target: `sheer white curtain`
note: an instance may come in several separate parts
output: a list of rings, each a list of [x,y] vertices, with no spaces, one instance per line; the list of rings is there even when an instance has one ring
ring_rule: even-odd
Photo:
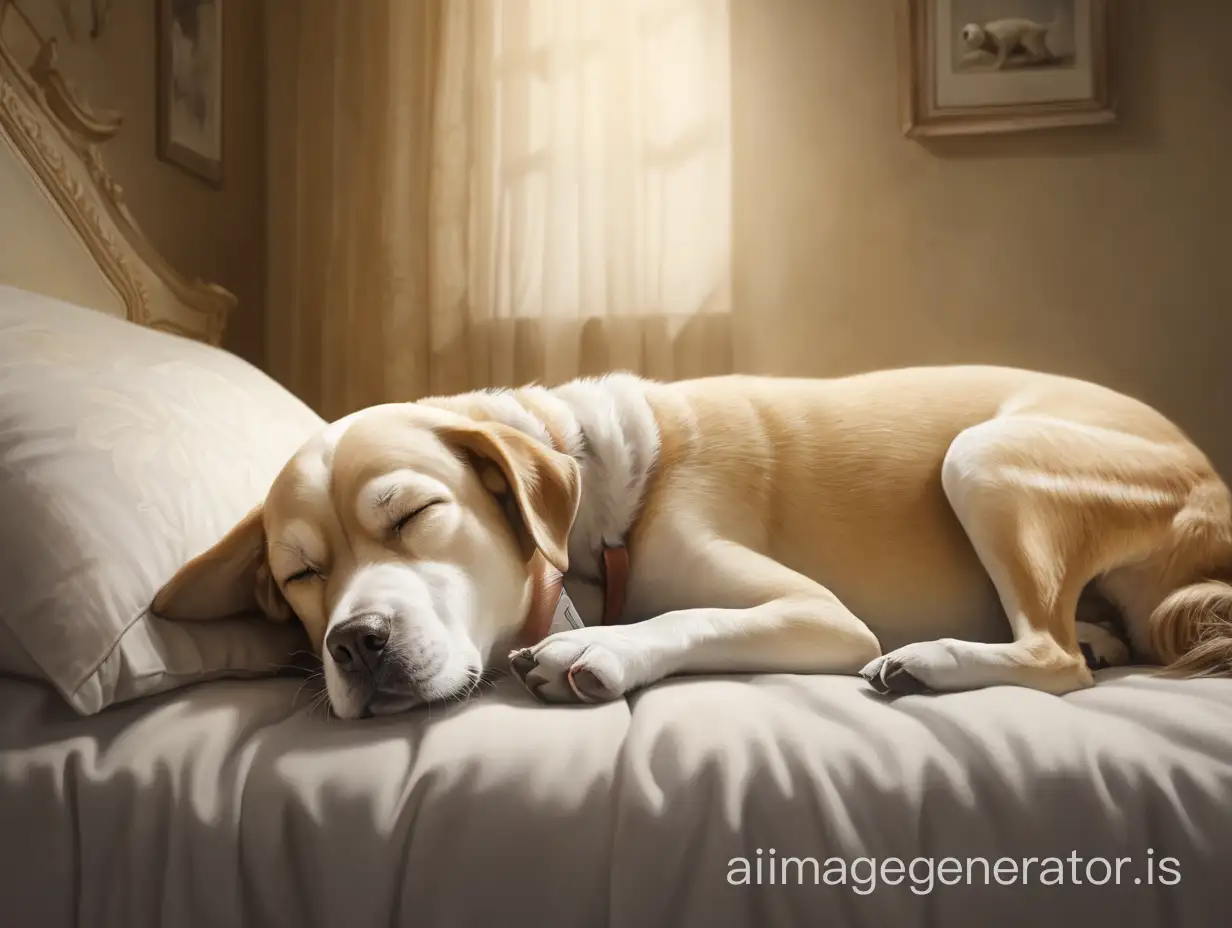
[[[727,0],[431,0],[412,18],[398,12],[399,0],[271,0],[297,27],[299,54],[279,57],[319,90],[312,104],[296,93],[298,117],[280,120],[295,141],[288,149],[271,141],[271,203],[294,206],[272,220],[271,311],[295,318],[301,382],[319,366],[348,373],[319,402],[335,412],[369,402],[413,398],[391,392],[453,392],[478,386],[560,381],[582,374],[622,368],[668,379],[730,369],[730,116]],[[327,189],[303,182],[303,172],[327,158]],[[314,289],[310,281],[337,273],[343,257],[350,283]],[[271,74],[271,108],[299,86]],[[278,239],[280,235],[315,243],[309,250]],[[306,54],[304,24],[312,18],[311,52]]]

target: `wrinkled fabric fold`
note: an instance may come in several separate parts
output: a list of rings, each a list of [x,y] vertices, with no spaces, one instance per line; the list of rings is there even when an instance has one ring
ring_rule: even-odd
[[[1232,681],[1171,681],[1135,673],[1104,673],[1102,686],[1060,699],[1015,688],[883,702],[855,678],[772,676],[669,680],[618,703],[589,707],[542,707],[509,680],[466,704],[347,724],[324,716],[293,680],[231,681],[197,686],[80,718],[40,685],[0,679],[0,796],[8,839],[0,869],[0,924],[353,926],[507,924],[647,926],[1025,924],[1207,925],[1232,899],[1220,864],[1232,850],[1232,740],[1228,734]],[[975,885],[868,884],[858,859],[976,859],[1069,857],[1127,859],[1120,884],[1075,885],[1066,874],[1065,885],[983,883],[977,864]],[[815,885],[805,862],[803,883],[732,885],[733,860],[754,860],[761,858],[842,859],[851,870],[846,885]],[[1146,885],[1147,859],[1177,858],[1179,885]]]

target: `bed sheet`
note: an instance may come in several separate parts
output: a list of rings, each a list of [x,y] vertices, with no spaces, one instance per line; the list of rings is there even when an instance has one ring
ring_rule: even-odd
[[[1017,688],[885,701],[855,678],[775,676],[676,679],[604,707],[550,707],[537,704],[511,679],[465,704],[352,723],[327,718],[293,679],[210,682],[81,718],[41,684],[0,679],[1,926],[189,926],[545,925],[690,926],[805,924],[889,926],[1025,924],[1219,925],[1232,913],[1232,680],[1171,681],[1140,672],[1106,671],[1094,688],[1061,699]]]

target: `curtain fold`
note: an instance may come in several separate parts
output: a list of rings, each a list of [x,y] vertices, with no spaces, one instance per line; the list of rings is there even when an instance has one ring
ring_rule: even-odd
[[[730,231],[730,119],[727,0],[267,0],[269,231],[268,361],[271,372],[329,419],[366,405],[489,386],[559,381],[621,368],[668,380],[731,369]]]

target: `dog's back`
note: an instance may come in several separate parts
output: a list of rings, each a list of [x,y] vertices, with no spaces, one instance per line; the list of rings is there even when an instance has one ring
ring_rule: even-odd
[[[1140,401],[1084,381],[1015,369],[971,366],[903,369],[819,380],[733,376],[647,386],[647,396],[661,424],[660,471],[650,484],[639,535],[652,533],[654,519],[696,518],[723,539],[749,547],[827,587],[875,631],[885,650],[929,636],[996,642],[1010,635],[997,593],[942,483],[947,457],[962,433],[988,422],[1011,419],[1026,429],[1039,425],[1039,436],[999,462],[1019,501],[1040,499],[1034,516],[1045,520],[1058,499],[1078,500],[1098,481],[1125,494],[1155,494],[1158,503],[1149,518],[1190,523],[1141,564],[1108,570],[1104,591],[1137,618],[1135,644],[1170,662],[1182,656],[1199,632],[1194,594],[1150,620],[1162,582],[1170,592],[1232,566],[1232,507],[1227,489],[1201,451],[1166,417]],[[1232,597],[1221,587],[1201,587],[1201,603],[1232,612]],[[1078,445],[1055,441],[1056,426],[1090,443]],[[1110,453],[1090,457],[1088,444],[1098,452],[1104,435]],[[1158,573],[1178,569],[1187,576],[1164,580]],[[1137,460],[1151,460],[1149,469],[1134,470]]]

